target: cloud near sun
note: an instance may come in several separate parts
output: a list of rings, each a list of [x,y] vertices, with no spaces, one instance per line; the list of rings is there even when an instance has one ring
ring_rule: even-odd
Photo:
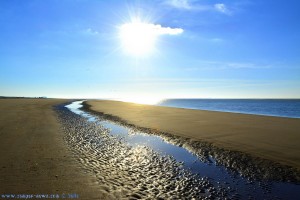
[[[183,29],[179,28],[162,27],[161,25],[157,24],[143,23],[139,22],[136,22],[132,23],[128,23],[121,25],[120,29],[123,31],[127,32],[129,34],[145,34],[162,35],[166,34],[167,35],[177,35],[183,33]]]
[[[232,12],[226,5],[222,3],[210,4],[202,4],[201,1],[193,0],[166,0],[165,3],[167,5],[177,9],[192,11],[214,11],[225,14],[230,15],[232,14]]]
[[[150,53],[154,48],[156,41],[157,37],[161,35],[177,35],[182,34],[184,30],[180,28],[176,28],[164,27],[158,24],[145,23],[141,22],[130,22],[132,23],[127,23],[120,26],[119,29],[120,37],[122,44],[122,46],[125,51],[126,52],[130,54],[137,55],[145,55]]]

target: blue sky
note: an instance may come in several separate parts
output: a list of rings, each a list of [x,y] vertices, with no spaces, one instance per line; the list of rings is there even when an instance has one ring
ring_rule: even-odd
[[[300,2],[296,0],[260,0],[189,0],[133,1],[65,0],[29,0],[25,1],[9,0],[0,0],[0,95],[13,96],[32,96],[96,98],[141,99],[182,98],[300,98]],[[152,51],[144,55],[133,55],[126,51],[120,37],[120,27],[133,21],[138,20],[159,32],[156,36]],[[145,41],[142,34],[141,41]]]

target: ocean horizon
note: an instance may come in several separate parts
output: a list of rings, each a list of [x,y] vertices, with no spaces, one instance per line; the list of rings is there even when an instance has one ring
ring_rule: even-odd
[[[235,113],[248,114],[268,116],[278,117],[295,118],[300,118],[300,99],[165,99],[155,104],[161,106],[181,108],[201,110],[214,111],[228,112]]]

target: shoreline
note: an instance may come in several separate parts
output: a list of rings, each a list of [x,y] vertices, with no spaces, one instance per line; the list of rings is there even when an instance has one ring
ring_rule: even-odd
[[[247,109],[247,105],[245,105],[246,107],[242,109],[236,108],[232,109],[232,107],[230,105],[231,101],[235,101],[240,104],[240,101],[252,101],[252,103],[256,101],[262,102],[264,101],[273,102],[271,101],[279,102],[283,101],[294,102],[299,102],[300,100],[300,99],[221,99],[223,98],[217,99],[207,99],[203,98],[205,99],[167,99],[162,100],[156,104],[153,105],[156,106],[161,106],[165,107],[178,108],[196,110],[204,111],[219,112],[227,113],[242,114],[258,116],[275,117],[293,119],[300,119],[300,115],[299,112],[294,111],[294,113],[290,113],[286,114],[285,112],[281,112],[285,110],[285,108],[283,107],[277,107],[282,111],[273,113],[270,108],[265,110],[262,111],[264,112],[257,112],[258,110],[254,112],[252,112]],[[210,106],[207,102],[201,102],[207,105],[205,107],[194,105],[193,102],[195,100],[204,101],[208,101],[216,103],[221,103],[218,101],[229,101],[229,105],[224,104],[226,105],[222,106],[222,108],[217,106],[215,107],[206,108]],[[185,103],[180,101],[183,101],[192,103],[193,104],[189,105]],[[228,109],[228,105],[231,108]],[[258,106],[254,104],[253,106]],[[179,100],[179,102],[175,102],[178,101]]]
[[[218,161],[217,165],[223,165],[231,170],[236,171],[245,176],[251,179],[267,179],[300,183],[300,177],[299,162],[295,165],[278,160],[269,158],[263,155],[250,153],[242,149],[228,148],[228,144],[224,146],[222,144],[199,138],[191,137],[187,135],[175,133],[171,130],[167,131],[151,127],[143,126],[138,123],[133,123],[127,118],[112,114],[111,107],[107,106],[107,104],[120,108],[120,104],[128,106],[132,109],[142,109],[143,111],[139,119],[144,118],[145,120],[145,113],[155,107],[159,107],[165,109],[170,109],[174,112],[173,108],[158,106],[152,106],[112,101],[106,101],[102,100],[98,101],[89,101],[91,100],[83,102],[83,109],[89,112],[100,115],[106,119],[112,120],[126,126],[129,126],[142,131],[152,134],[159,135],[169,142],[179,146],[182,146],[202,158],[206,158],[210,155],[214,156]],[[104,103],[106,108],[102,110],[95,106],[99,105],[99,103]],[[208,113],[220,114],[216,110]],[[159,120],[166,121],[166,119],[162,119],[158,117]],[[176,112],[181,109],[175,108]],[[143,109],[145,107],[149,109]],[[184,110],[190,110],[188,109],[183,109]]]
[[[191,110],[202,111],[215,112],[220,113],[218,112],[225,113],[233,114],[250,115],[254,116],[269,117],[281,118],[288,119],[300,119],[300,117],[293,117],[273,115],[264,114],[250,113],[237,112],[231,111],[214,110],[203,109],[191,108],[187,108],[171,106],[155,105],[152,106],[157,106],[171,108],[175,108]]]

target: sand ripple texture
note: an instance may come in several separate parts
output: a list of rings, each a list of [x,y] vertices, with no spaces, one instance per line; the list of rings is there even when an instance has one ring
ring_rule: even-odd
[[[113,199],[207,199],[227,199],[227,194],[225,189],[220,187],[214,187],[207,178],[200,177],[192,174],[182,168],[182,164],[177,162],[172,158],[168,156],[162,156],[145,146],[139,146],[133,147],[127,145],[119,138],[109,135],[109,130],[105,129],[94,122],[90,122],[84,118],[71,112],[61,105],[58,110],[60,120],[63,126],[65,134],[65,140],[77,159],[82,165],[85,172],[90,175],[96,176],[99,186],[99,190],[106,193]]]

